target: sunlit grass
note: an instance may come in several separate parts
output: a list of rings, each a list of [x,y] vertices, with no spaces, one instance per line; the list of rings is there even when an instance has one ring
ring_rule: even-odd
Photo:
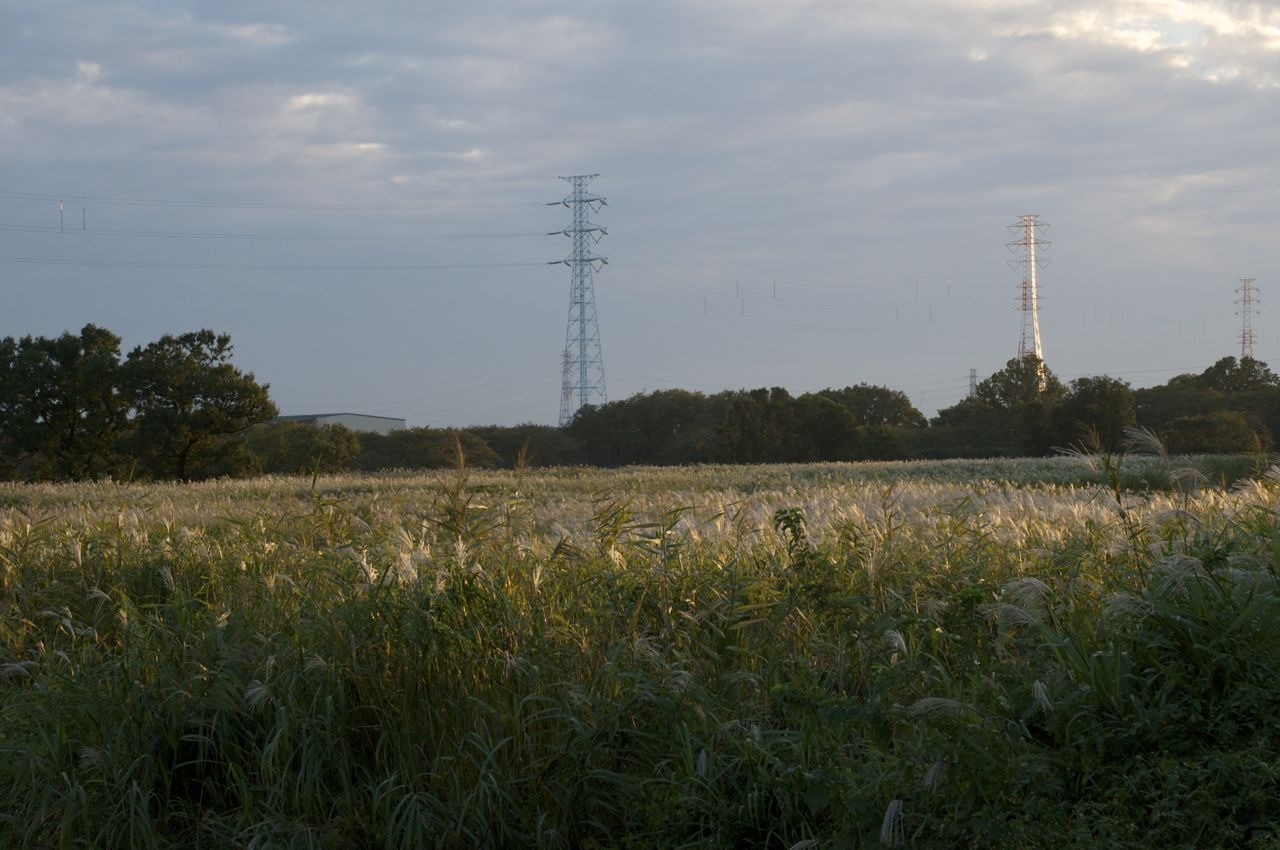
[[[45,847],[643,847],[1046,846],[1182,846],[1271,846],[1277,791],[1280,529],[1275,478],[1246,479],[1228,488],[1183,475],[1161,458],[1123,458],[1121,476],[1063,457],[1031,461],[441,473],[270,479],[185,485],[0,486],[0,794],[0,845]]]

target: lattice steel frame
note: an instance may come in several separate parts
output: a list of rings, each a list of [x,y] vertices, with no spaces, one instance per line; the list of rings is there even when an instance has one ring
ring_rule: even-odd
[[[607,258],[593,253],[592,249],[607,233],[607,228],[591,222],[590,217],[606,205],[606,198],[588,193],[587,187],[599,174],[587,174],[559,178],[570,183],[572,191],[566,198],[550,205],[563,205],[572,212],[572,222],[569,227],[549,235],[565,235],[571,240],[572,251],[562,262],[570,268],[571,282],[568,318],[564,352],[562,358],[562,383],[559,422],[561,426],[568,424],[580,408],[588,404],[597,405],[607,402],[603,360],[594,292],[593,275],[607,262]]]

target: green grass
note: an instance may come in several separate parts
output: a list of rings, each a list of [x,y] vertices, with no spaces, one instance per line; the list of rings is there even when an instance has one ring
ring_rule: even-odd
[[[0,847],[69,847],[1009,847],[1280,847],[1272,816],[1280,803],[1280,487],[1274,478],[1244,479],[1230,489],[1126,458],[1115,477],[1062,460],[422,475],[285,479],[179,486],[80,485],[0,488]]]

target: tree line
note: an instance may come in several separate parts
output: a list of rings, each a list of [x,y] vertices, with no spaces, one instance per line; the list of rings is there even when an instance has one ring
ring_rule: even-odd
[[[231,364],[231,337],[206,330],[167,336],[122,355],[118,335],[89,323],[77,334],[67,332],[55,338],[25,336],[0,340],[0,469],[6,477],[32,480],[142,477],[188,481],[227,468],[244,443],[235,438],[253,425],[276,416],[267,387]]]
[[[1267,452],[1280,428],[1280,380],[1261,360],[1224,357],[1199,374],[1178,375],[1163,385],[1136,389],[1123,380],[1106,376],[1081,377],[1065,384],[1037,357],[1009,360],[1005,367],[977,384],[971,395],[927,419],[900,390],[862,384],[792,396],[783,388],[728,391],[711,395],[678,390],[657,391],[583,410],[555,437],[547,463],[578,462],[592,465],[786,462],[1044,456],[1068,447],[1113,451],[1123,449],[1126,429],[1141,425],[1160,437],[1172,453],[1220,453]],[[534,461],[545,461],[530,449]]]
[[[1138,389],[1109,376],[1083,377],[1064,384],[1037,358],[1014,359],[977,385],[973,394],[928,419],[898,390],[864,383],[795,395],[780,387],[701,393],[675,389],[650,392],[582,410],[563,428],[531,424],[450,429],[412,428],[383,435],[279,421],[267,386],[233,365],[230,336],[207,330],[168,336],[122,355],[119,336],[90,324],[76,334],[0,339],[0,476],[12,480],[197,480],[211,477],[446,467],[458,462],[459,451],[475,467],[794,462],[1045,455],[1068,445],[1117,450],[1128,427],[1142,425],[1159,435],[1174,453],[1267,452],[1280,428],[1280,380],[1262,361],[1224,357],[1201,373],[1178,375],[1163,385]]]

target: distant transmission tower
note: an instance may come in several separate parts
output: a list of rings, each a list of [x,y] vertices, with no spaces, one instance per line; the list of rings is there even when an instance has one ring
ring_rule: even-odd
[[[1023,315],[1017,359],[1021,360],[1032,354],[1043,363],[1043,359],[1038,316],[1038,296],[1037,273],[1041,264],[1047,264],[1047,260],[1038,255],[1038,249],[1048,247],[1050,243],[1039,238],[1039,232],[1049,226],[1040,223],[1038,214],[1021,215],[1018,222],[1007,227],[1016,238],[1007,247],[1020,255],[1009,261],[1011,267],[1022,271],[1019,293],[1019,308]]]
[[[599,211],[607,199],[587,193],[587,186],[599,174],[590,174],[559,178],[570,183],[572,191],[565,199],[548,205],[562,205],[571,210],[573,218],[570,226],[549,235],[565,235],[572,240],[572,252],[562,262],[571,269],[571,286],[565,348],[562,358],[562,384],[559,422],[561,426],[568,424],[579,409],[588,404],[602,404],[607,402],[603,363],[593,285],[593,273],[607,263],[607,258],[593,254],[591,248],[607,234],[606,228],[590,222],[590,214]]]
[[[1242,318],[1242,325],[1239,339],[1241,347],[1241,359],[1247,358],[1254,359],[1254,334],[1252,317],[1261,313],[1255,306],[1261,302],[1255,295],[1254,278],[1241,278],[1239,287],[1235,290],[1239,297],[1235,302],[1240,308],[1236,313]]]
[[[977,384],[978,386],[977,372],[977,368],[970,368],[969,373],[969,380],[968,397],[971,398],[975,397],[977,393]]]

